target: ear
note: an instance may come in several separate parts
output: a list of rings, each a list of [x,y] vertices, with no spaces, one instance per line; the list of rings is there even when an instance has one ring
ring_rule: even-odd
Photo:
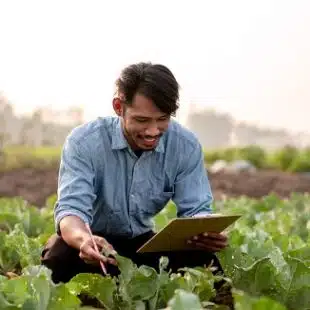
[[[113,98],[113,108],[115,112],[118,116],[122,116],[123,110],[123,105],[121,101],[118,97],[114,97],[116,98]]]

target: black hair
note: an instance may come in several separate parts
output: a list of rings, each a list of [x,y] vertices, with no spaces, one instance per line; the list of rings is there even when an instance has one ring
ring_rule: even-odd
[[[170,70],[166,66],[159,64],[153,64],[149,62],[140,62],[140,63],[129,65],[122,70],[120,76],[116,81],[117,92],[123,94],[125,103],[129,105],[132,104],[133,96],[138,93],[153,101],[159,110],[169,115],[174,115],[179,107],[179,84]]]

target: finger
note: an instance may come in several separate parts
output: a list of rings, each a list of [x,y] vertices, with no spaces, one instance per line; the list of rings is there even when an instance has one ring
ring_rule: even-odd
[[[228,244],[227,240],[222,240],[206,238],[199,238],[195,240],[191,240],[192,242],[196,242],[203,243],[207,245],[209,245],[223,247],[227,246]]]
[[[94,235],[93,237],[97,245],[101,248],[107,245],[105,244],[109,244],[108,243],[105,238],[98,236]]]
[[[202,238],[198,238],[197,240],[193,240],[193,242],[198,242],[203,243],[209,245],[221,247],[224,247],[228,245],[227,241],[220,240],[216,239]]]
[[[107,258],[108,263],[116,266],[118,265],[116,259],[112,258]]]
[[[106,257],[100,253],[99,253],[93,248],[93,244],[88,239],[88,241],[83,243],[80,248],[80,251],[83,257],[88,259],[91,260],[96,259],[96,260],[105,262],[106,261]]]
[[[106,244],[102,249],[102,250],[106,256],[110,256],[110,255],[114,256],[118,254],[117,253],[114,249],[111,244]]]
[[[103,250],[107,252],[112,255],[116,255],[117,253],[111,244],[107,242],[107,240],[105,238],[97,236],[94,236],[94,239],[96,243],[100,249],[100,251]]]
[[[203,233],[201,236],[210,238],[214,239],[227,240],[227,235],[223,233],[207,232]]]
[[[206,249],[216,250],[220,250],[224,249],[226,245],[224,244],[217,244],[211,243],[213,244],[208,244],[201,242],[196,243],[199,245],[197,246],[208,248]]]
[[[212,245],[208,245],[200,242],[196,242],[191,244],[196,248],[204,250],[211,252],[217,252],[223,249],[221,247],[217,247]]]
[[[88,247],[87,249],[81,250],[81,254],[83,259],[93,260],[102,261],[104,263],[108,262],[107,261],[107,258],[104,256],[96,252],[92,247]]]
[[[98,259],[91,259],[87,256],[84,256],[82,253],[80,256],[83,261],[88,264],[99,266],[100,262]],[[105,262],[103,263],[107,263],[117,266],[117,261],[115,259],[111,258],[106,258]]]
[[[97,266],[99,266],[99,262],[100,261],[96,260],[83,259],[83,261],[87,264]]]
[[[91,264],[89,263],[93,263],[95,262],[99,264],[99,263],[98,259],[95,259],[87,254],[86,254],[82,252],[81,253],[80,251],[79,256],[84,262]]]
[[[194,242],[199,242],[207,244],[212,244],[222,246],[226,246],[228,242],[227,243],[227,239],[219,239],[207,237],[201,236],[196,236],[190,240]]]
[[[223,241],[210,239],[203,238],[199,238],[195,240],[188,240],[193,244],[202,244],[206,247],[215,248],[221,248],[221,249],[226,247],[227,246],[227,242]]]

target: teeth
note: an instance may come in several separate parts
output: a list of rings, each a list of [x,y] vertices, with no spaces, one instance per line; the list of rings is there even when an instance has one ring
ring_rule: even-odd
[[[149,139],[145,138],[145,140],[151,142],[155,141],[155,139]]]

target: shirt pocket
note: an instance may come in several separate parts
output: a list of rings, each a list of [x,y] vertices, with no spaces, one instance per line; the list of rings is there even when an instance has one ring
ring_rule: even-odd
[[[169,187],[163,187],[162,184],[156,184],[158,185],[153,187],[153,188],[146,192],[145,198],[144,201],[146,202],[141,204],[142,206],[141,210],[145,215],[154,216],[162,210],[166,205],[169,201],[169,200],[173,198],[174,194],[174,188],[173,186]]]

